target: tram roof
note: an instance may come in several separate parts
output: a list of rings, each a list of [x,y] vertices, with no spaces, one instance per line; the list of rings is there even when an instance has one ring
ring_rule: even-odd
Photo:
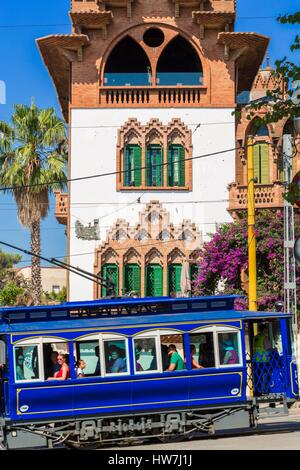
[[[234,310],[234,300],[241,296],[215,296],[184,298],[172,298],[168,297],[150,298],[110,299],[82,302],[68,302],[63,304],[48,306],[0,308],[0,331],[13,333],[30,331],[32,332],[56,330],[116,327],[152,326],[165,323],[177,324],[196,321],[213,321],[264,320],[282,317],[288,318],[292,316],[283,312],[272,312],[240,311]]]

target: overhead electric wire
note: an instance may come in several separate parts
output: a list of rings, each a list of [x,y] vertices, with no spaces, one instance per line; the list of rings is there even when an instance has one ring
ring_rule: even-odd
[[[0,191],[11,191],[19,189],[27,189],[33,187],[45,186],[49,186],[60,183],[67,183],[86,180],[108,176],[118,175],[130,172],[132,170],[122,170],[118,171],[114,171],[110,172],[79,177],[73,178],[68,178],[64,181],[52,181],[45,183],[38,183],[23,185],[18,185],[3,187],[0,188]],[[240,149],[244,149],[245,147],[254,146],[254,144],[249,145],[241,146],[219,151],[191,157],[185,158],[181,158],[173,161],[173,163],[179,163],[183,161],[187,161],[196,160],[201,158],[205,158],[235,151]],[[134,170],[144,170],[148,168],[159,167],[163,167],[171,164],[168,162],[162,162],[164,163],[153,165],[148,165],[136,168]],[[138,186],[135,190],[139,190]]]

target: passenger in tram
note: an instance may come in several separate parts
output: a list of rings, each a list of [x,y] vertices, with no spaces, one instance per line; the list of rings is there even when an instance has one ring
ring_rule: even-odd
[[[228,339],[224,341],[223,346],[225,353],[223,360],[223,364],[238,364],[239,360],[237,351],[235,349],[231,340]]]
[[[273,350],[271,342],[269,338],[267,325],[263,323],[260,323],[258,329],[259,327],[259,332],[254,338],[253,346],[253,350],[255,357],[255,361],[258,362],[266,362],[270,361],[270,356]]]
[[[52,377],[48,377],[47,381],[48,380],[65,380],[70,378],[69,358],[68,354],[58,354],[57,359],[57,361],[60,366],[60,367],[59,371],[55,372],[54,376]]]
[[[202,343],[204,344],[200,344],[199,351],[199,355],[198,362],[202,367],[206,368],[215,366],[214,356],[213,349],[213,345],[211,346],[207,343]]]
[[[84,371],[86,364],[84,360],[83,359],[79,359],[76,363],[76,374],[77,378],[81,378],[85,376]]]
[[[193,369],[197,369],[204,368],[202,365],[198,364],[194,357],[196,354],[196,346],[194,344],[190,344],[190,358],[191,364]],[[186,357],[184,361],[186,365]]]
[[[143,367],[142,366],[138,361],[140,358],[142,350],[141,347],[137,346],[135,350],[136,369],[136,371],[143,371]]]
[[[16,361],[16,379],[19,380],[23,380],[25,379],[24,372],[24,355],[21,353],[20,352],[17,356]]]
[[[175,345],[171,343],[168,347],[168,352],[170,359],[170,364],[167,370],[170,371],[185,370],[186,368],[184,361],[178,352]]]
[[[110,365],[109,370],[110,373],[114,373],[127,372],[126,360],[124,358],[120,357],[120,352],[119,354],[118,348],[114,348],[111,353],[112,364]]]

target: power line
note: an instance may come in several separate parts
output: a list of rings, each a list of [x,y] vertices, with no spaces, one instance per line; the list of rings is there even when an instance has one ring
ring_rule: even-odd
[[[86,180],[108,176],[118,175],[130,172],[130,170],[119,170],[121,171],[116,171],[93,175],[74,178],[69,178],[64,181],[52,181],[45,183],[39,183],[6,187],[1,187],[0,191],[12,191],[18,189],[25,189],[33,187],[46,186],[50,186],[54,184],[63,183]],[[179,163],[183,161],[188,161],[219,155],[226,153],[232,152],[238,150],[242,148],[249,147],[249,145],[243,146],[233,148],[192,157],[180,159],[172,162],[175,163]],[[137,170],[144,170],[148,168],[159,167],[163,167],[170,164],[169,162],[162,162],[164,163],[154,165],[144,166],[134,169]],[[252,147],[255,144],[251,144]],[[134,189],[138,190],[138,187]]]

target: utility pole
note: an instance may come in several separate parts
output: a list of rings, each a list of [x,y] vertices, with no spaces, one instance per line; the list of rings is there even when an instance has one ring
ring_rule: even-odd
[[[296,339],[297,335],[297,311],[296,288],[296,278],[295,267],[294,246],[295,242],[294,229],[294,213],[293,206],[285,198],[284,203],[284,311],[293,315],[293,331]],[[286,192],[292,180],[292,171],[293,137],[289,134],[283,134],[283,154],[284,176],[284,182]]]
[[[256,262],[256,247],[255,224],[255,208],[254,185],[254,154],[253,150],[254,140],[252,136],[249,136],[248,141],[247,151],[248,173],[248,266],[249,288],[249,311],[257,311],[257,285]]]

